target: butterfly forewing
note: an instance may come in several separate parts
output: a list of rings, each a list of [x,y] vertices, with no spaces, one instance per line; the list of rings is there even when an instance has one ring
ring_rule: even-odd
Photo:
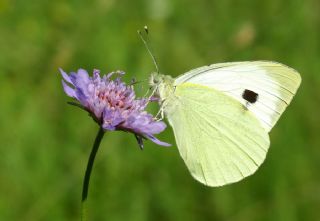
[[[262,127],[269,131],[270,131],[294,96],[300,84],[301,80],[299,73],[293,69],[279,63],[264,61],[258,61],[254,62],[240,62],[216,64],[195,69],[188,72],[175,80],[175,84],[176,86],[185,82],[189,82],[214,88],[235,99],[242,104],[258,118]],[[257,94],[254,100],[249,95],[251,94]]]

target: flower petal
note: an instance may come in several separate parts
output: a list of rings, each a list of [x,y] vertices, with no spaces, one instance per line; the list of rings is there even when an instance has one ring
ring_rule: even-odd
[[[150,97],[149,101],[152,102],[159,102],[160,100],[160,98],[153,96],[151,97]]]
[[[154,134],[158,134],[162,132],[166,128],[166,124],[164,122],[158,121],[154,121],[156,122],[150,122],[147,126],[146,124],[145,128],[148,132],[149,133]]]
[[[88,86],[89,83],[90,85],[90,81],[91,81],[88,74],[85,70],[81,69],[79,69],[77,73],[71,72],[70,77],[70,79],[74,86],[76,87],[79,98],[85,96],[85,97],[89,97]]]
[[[103,122],[102,127],[105,131],[106,130],[113,131],[117,129],[113,126],[109,124],[104,124]]]
[[[88,96],[84,93],[82,89],[78,88],[76,88],[75,93],[75,97],[82,105],[86,107],[88,104]]]
[[[89,78],[88,72],[84,69],[78,69],[77,74],[78,76],[83,82],[88,83],[90,79]]]
[[[68,83],[72,84],[73,86],[73,84],[69,76],[69,74],[68,76],[66,72],[64,72],[60,67],[59,70],[64,80]]]
[[[76,95],[75,90],[68,85],[67,84],[63,79],[62,82],[63,88],[66,94],[70,97],[76,98]]]
[[[159,140],[153,136],[152,135],[148,135],[144,134],[145,137],[157,144],[163,146],[167,146],[165,147],[171,146],[171,144],[164,142],[163,142]]]

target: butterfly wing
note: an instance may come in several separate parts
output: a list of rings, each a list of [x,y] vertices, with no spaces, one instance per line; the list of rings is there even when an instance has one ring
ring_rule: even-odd
[[[296,92],[301,82],[301,78],[298,72],[291,68],[279,63],[266,61],[256,61],[252,62],[236,62],[215,64],[198,68],[190,71],[177,78],[174,85],[178,85],[187,82],[198,84],[214,88],[232,97],[248,108],[259,120],[261,125],[269,132],[275,124],[287,106],[288,106]]]
[[[264,160],[269,146],[269,139],[267,131],[261,126],[259,121],[246,107],[236,100],[229,96],[213,88],[190,83],[183,83],[176,86],[174,95],[170,97],[164,107],[165,112],[169,122],[174,130],[175,137],[180,154],[192,175],[195,179],[208,186],[221,186],[230,183],[236,182],[254,173]]]

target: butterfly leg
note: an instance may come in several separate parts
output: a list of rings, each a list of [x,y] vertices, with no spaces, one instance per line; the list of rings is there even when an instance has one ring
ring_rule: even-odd
[[[147,100],[148,102],[148,103],[153,100],[153,97],[157,89],[156,86],[152,91],[150,95]],[[149,93],[150,89],[149,89],[146,94],[145,96],[145,98],[148,93]]]
[[[160,108],[154,119],[157,121],[162,121],[164,118],[164,108],[166,104],[167,103],[163,101],[160,105]],[[160,119],[159,117],[160,114]]]
[[[162,121],[164,118],[164,113],[163,108],[160,108],[160,109],[154,118],[156,121]],[[159,117],[160,114],[160,119]]]

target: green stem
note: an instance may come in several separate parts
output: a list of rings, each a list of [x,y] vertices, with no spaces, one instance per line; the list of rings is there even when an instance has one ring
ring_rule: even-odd
[[[100,126],[100,128],[94,142],[88,161],[84,179],[83,183],[82,196],[82,208],[81,219],[82,221],[86,221],[87,220],[86,213],[86,204],[88,193],[90,178],[91,173],[95,158],[95,157],[100,145],[100,143],[104,135],[104,131]]]

